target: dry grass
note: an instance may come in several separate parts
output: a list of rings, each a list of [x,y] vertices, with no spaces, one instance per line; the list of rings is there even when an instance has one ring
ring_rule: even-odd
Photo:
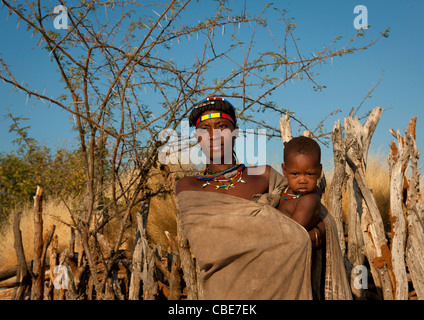
[[[147,233],[149,241],[153,246],[160,242],[164,251],[165,251],[169,248],[168,241],[165,235],[166,230],[174,236],[178,235],[177,234],[176,216],[177,212],[176,199],[172,193],[162,195],[152,198],[150,204],[150,208],[147,226]],[[195,172],[194,168],[190,166],[171,165],[164,168],[159,168],[153,171],[149,182],[152,187],[164,184],[169,188],[173,189],[177,180],[182,177],[187,175],[191,175]]]
[[[167,231],[176,237],[177,232],[176,221],[176,214],[177,210],[173,194],[162,194],[152,198],[150,204],[150,208],[147,227],[147,234],[150,244],[155,245],[160,242],[164,251],[168,249],[168,242],[164,232]],[[69,212],[66,206],[62,201],[55,199],[50,199],[43,202],[43,220],[44,230],[54,224],[56,227],[55,233],[59,239],[59,253],[68,245],[70,234],[70,227],[66,224],[71,224],[71,220]],[[14,246],[14,239],[12,227],[13,217],[13,212],[8,221],[2,225],[0,232],[0,269],[3,269],[15,266],[17,262]],[[168,188],[172,188],[178,178],[191,173],[191,169],[178,166],[173,166],[164,170],[162,168],[154,169],[148,184],[153,191],[160,186],[166,185]],[[24,208],[16,208],[22,212],[20,229],[22,233],[22,238],[26,259],[31,260],[33,256],[33,236],[34,232],[33,213],[33,207],[30,205]],[[120,248],[128,250],[130,254],[132,253],[136,231],[136,223],[135,214],[138,208],[134,208],[132,216],[132,226],[124,233],[124,242]],[[106,226],[103,233],[110,245],[114,246],[121,221],[120,217],[114,217]],[[77,199],[67,200],[67,205],[72,208],[77,208],[81,206],[81,200]]]
[[[56,227],[55,234],[58,235],[59,241],[59,249],[60,251],[67,245],[70,234],[70,228],[56,219],[58,218],[67,223],[70,223],[70,220],[67,208],[62,202],[55,200],[50,200],[43,203],[43,225],[45,230],[54,224]],[[17,264],[17,260],[14,247],[14,238],[12,226],[14,214],[11,214],[8,221],[3,225],[0,234],[1,243],[0,250],[0,269],[12,267]],[[33,237],[34,233],[33,210],[32,206],[25,206],[27,207],[16,209],[22,211],[20,228],[22,235],[22,239],[25,255],[27,260],[31,260],[33,256]]]

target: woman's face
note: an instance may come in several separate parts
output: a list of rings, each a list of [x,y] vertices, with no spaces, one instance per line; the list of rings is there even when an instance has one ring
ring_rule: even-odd
[[[232,164],[232,155],[234,143],[238,130],[230,120],[222,118],[212,118],[200,122],[196,129],[197,140],[201,147],[202,151],[211,162],[218,164]],[[220,112],[220,111],[209,110],[201,114],[201,116],[213,113]]]

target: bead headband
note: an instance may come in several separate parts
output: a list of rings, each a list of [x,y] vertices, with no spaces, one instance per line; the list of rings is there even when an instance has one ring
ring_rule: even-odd
[[[221,110],[221,106],[216,105],[218,107],[216,111],[220,111],[221,112],[212,113],[207,115],[201,116],[198,117],[195,124],[195,127],[197,127],[201,121],[214,118],[224,118],[230,120],[235,126],[235,119],[229,114],[225,110]],[[225,102],[230,108],[234,110],[234,106],[229,102],[225,99],[221,97],[209,97],[201,101],[196,105],[195,109],[198,109],[209,105],[213,106],[217,102]]]
[[[230,120],[235,126],[233,119],[227,114],[225,113],[210,113],[212,114],[207,114],[202,116],[197,119],[196,124],[196,128],[199,124],[199,123],[208,119],[218,118],[222,118]]]

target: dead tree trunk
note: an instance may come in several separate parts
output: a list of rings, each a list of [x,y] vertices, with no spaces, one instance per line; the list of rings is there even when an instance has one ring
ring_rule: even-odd
[[[362,212],[360,219],[363,236],[364,246],[364,252],[370,263],[371,272],[376,286],[379,292],[384,298],[389,300],[393,299],[392,274],[392,267],[390,251],[388,247],[381,216],[374,197],[367,183],[365,174],[368,152],[372,136],[379,121],[383,110],[379,107],[375,107],[369,115],[364,125],[361,125],[358,118],[353,119],[351,114],[345,119],[346,141],[347,149],[346,160],[353,173],[353,176],[359,188],[363,199]],[[348,238],[357,239],[357,233],[353,235],[348,234]],[[356,230],[360,226],[356,226],[350,230]],[[358,221],[356,218],[351,221]],[[359,257],[359,252],[355,255]]]
[[[362,266],[364,261],[364,257],[362,253],[363,245],[362,233],[360,227],[360,216],[358,211],[362,206],[362,201],[357,184],[352,175],[348,178],[346,171],[346,155],[347,149],[346,147],[347,141],[351,141],[353,134],[347,125],[345,136],[341,127],[340,120],[338,120],[333,127],[332,136],[334,163],[334,171],[329,198],[329,211],[332,215],[336,223],[339,243],[344,260],[347,278],[350,279],[352,293],[354,298],[359,300],[364,299],[364,292],[362,288],[357,286],[355,280],[357,276],[357,270],[353,267]],[[343,187],[345,186],[347,178],[348,197],[349,201],[348,232],[348,247],[346,251],[345,230],[343,220],[342,199]]]
[[[329,202],[329,211],[333,217],[336,223],[339,243],[343,256],[346,256],[346,249],[343,223],[342,200],[342,191],[346,176],[346,160],[345,155],[346,149],[345,144],[345,140],[343,136],[343,132],[341,128],[340,121],[337,121],[334,126],[331,137],[332,137],[334,161],[334,172],[331,184],[331,188]]]
[[[350,263],[349,276],[351,284],[352,293],[356,300],[361,300],[365,299],[365,293],[362,285],[358,287],[355,283],[356,276],[359,271],[357,268],[364,265],[365,257],[363,252],[364,248],[364,241],[361,226],[361,219],[363,208],[363,201],[359,187],[353,175],[351,175],[348,180],[347,186],[349,203],[348,210],[348,244],[347,257]]]
[[[393,140],[390,146],[390,153],[388,158],[390,174],[390,211],[392,232],[391,253],[394,277],[394,286],[395,290],[394,295],[395,300],[408,300],[408,282],[406,273],[405,258],[406,232],[406,224],[403,209],[403,194],[404,174],[409,158],[409,152],[405,143],[405,138],[401,137],[400,132],[391,130],[392,134],[398,140],[398,148]]]
[[[410,120],[405,138],[406,145],[409,151],[409,155],[411,164],[411,173],[408,181],[407,198],[406,203],[407,209],[406,214],[408,233],[407,231],[406,250],[406,261],[418,299],[424,300],[424,208],[421,202],[420,179],[417,162],[419,155],[415,141],[416,135],[415,131],[416,121],[416,116]]]
[[[391,276],[392,269],[391,256],[385,236],[382,219],[374,197],[366,182],[365,176],[360,167],[354,164],[352,160],[348,157],[347,158],[348,163],[354,173],[355,178],[358,183],[359,188],[367,206],[368,210],[362,213],[361,221],[365,246],[365,253],[370,263],[371,271],[376,287],[382,291],[383,298],[386,300],[393,300],[392,275]]]

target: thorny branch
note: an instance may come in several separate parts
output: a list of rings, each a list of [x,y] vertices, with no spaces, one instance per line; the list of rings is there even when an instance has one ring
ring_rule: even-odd
[[[27,96],[65,110],[74,120],[80,148],[84,157],[87,185],[84,200],[78,208],[67,205],[74,226],[80,235],[92,274],[97,274],[97,257],[101,258],[89,244],[90,237],[94,236],[113,219],[120,220],[111,261],[102,261],[106,271],[102,279],[92,278],[99,298],[104,297],[106,282],[130,224],[130,218],[134,208],[155,194],[169,192],[169,188],[162,186],[153,191],[147,184],[150,172],[156,166],[159,149],[166,141],[162,141],[160,133],[167,129],[176,129],[189,114],[197,101],[207,96],[217,94],[235,99],[239,102],[237,112],[242,121],[270,129],[270,137],[279,136],[278,124],[266,123],[255,118],[250,114],[263,112],[280,114],[288,109],[270,100],[271,94],[295,80],[310,80],[315,88],[323,89],[313,72],[314,68],[327,60],[364,50],[375,44],[383,35],[359,47],[353,46],[357,38],[364,36],[361,30],[340,49],[334,49],[339,39],[313,54],[303,53],[297,43],[294,25],[284,12],[279,11],[281,28],[285,33],[280,44],[267,25],[267,13],[272,6],[268,5],[255,17],[251,17],[245,5],[240,15],[234,14],[238,9],[227,9],[224,2],[219,2],[215,11],[201,21],[185,23],[192,1],[171,0],[166,4],[142,4],[132,1],[81,2],[77,4],[59,1],[67,7],[69,27],[67,32],[52,29],[53,8],[41,5],[41,1],[23,4],[2,0],[5,7],[18,21],[23,21],[39,40],[39,45],[59,71],[60,79],[64,84],[64,93],[56,97],[36,89],[36,85],[18,80],[3,56],[1,60],[0,79]],[[301,127],[312,132],[315,138],[320,139],[330,135],[323,128],[328,115],[312,130],[292,113],[291,116]],[[268,32],[273,48],[257,50],[256,39],[264,35],[263,31]],[[189,61],[174,59],[174,53],[184,48]],[[234,32],[225,32],[232,27]],[[216,70],[221,70],[217,79]],[[243,33],[235,34],[243,28]]]

